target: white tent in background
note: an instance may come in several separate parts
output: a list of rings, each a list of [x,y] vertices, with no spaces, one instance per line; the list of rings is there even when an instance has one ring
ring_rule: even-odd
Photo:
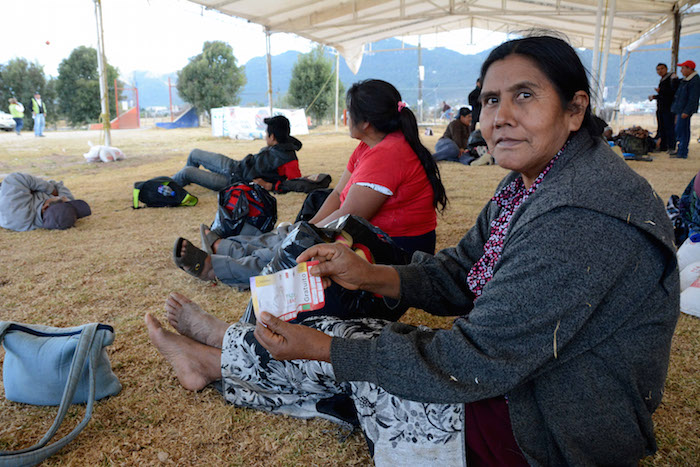
[[[334,48],[344,57],[350,69],[356,73],[359,69],[366,44],[383,39],[405,35],[420,35],[469,28],[477,28],[513,34],[531,28],[544,28],[557,30],[566,34],[574,46],[594,49],[594,59],[591,72],[596,82],[599,76],[605,76],[608,53],[622,54],[620,76],[621,85],[624,78],[628,54],[643,44],[658,44],[675,39],[672,60],[676,60],[681,21],[683,35],[700,33],[700,9],[694,7],[700,0],[588,0],[576,1],[554,0],[285,0],[189,0],[206,8],[263,25],[268,35],[268,97],[272,106],[269,48],[269,34],[276,32],[291,33]],[[598,83],[597,95],[602,96],[603,83]],[[617,100],[618,106],[622,86],[619,85]]]

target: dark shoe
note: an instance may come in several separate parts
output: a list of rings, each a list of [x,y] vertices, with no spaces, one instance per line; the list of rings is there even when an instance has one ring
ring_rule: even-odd
[[[687,155],[685,156],[678,155],[677,153],[674,153],[670,155],[670,158],[679,159],[687,159]]]
[[[205,261],[209,255],[205,252],[195,247],[192,243],[181,237],[176,240],[173,250],[173,261],[179,268],[191,275],[199,279],[206,281],[208,280],[203,276]],[[183,244],[185,253],[182,256]]]
[[[669,154],[672,157],[677,155],[677,151],[673,150],[674,151],[669,151],[668,155]]]

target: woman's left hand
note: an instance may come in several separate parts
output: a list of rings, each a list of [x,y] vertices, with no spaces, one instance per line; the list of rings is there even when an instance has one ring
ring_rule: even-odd
[[[264,311],[256,324],[254,335],[261,345],[266,348],[272,357],[278,360],[288,360],[299,359],[316,360],[330,362],[330,355],[331,337],[317,330],[301,325],[287,323]]]

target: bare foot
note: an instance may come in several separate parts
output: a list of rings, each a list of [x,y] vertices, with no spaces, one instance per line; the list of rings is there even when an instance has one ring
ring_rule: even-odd
[[[201,307],[183,295],[173,291],[166,300],[165,305],[166,316],[170,324],[181,334],[197,341],[203,344],[221,349],[225,333],[229,326],[229,324],[204,311]]]
[[[150,339],[153,344],[172,366],[180,383],[186,390],[199,391],[212,382],[221,378],[221,370],[220,366],[221,354],[220,350],[197,342],[187,337],[176,334],[163,329],[161,323],[148,312],[145,316],[145,321]]]
[[[208,255],[204,262],[201,273],[198,278],[204,281],[214,281],[217,279],[212,264],[211,259],[211,255]],[[181,257],[186,255],[186,243],[188,243],[193,246],[195,246],[188,240],[184,239],[181,249],[180,253]],[[186,271],[190,271],[187,266],[183,266]]]

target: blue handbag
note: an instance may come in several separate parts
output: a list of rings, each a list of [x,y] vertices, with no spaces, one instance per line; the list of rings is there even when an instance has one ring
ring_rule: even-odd
[[[6,398],[12,401],[38,405],[59,405],[58,413],[53,424],[41,440],[31,447],[16,451],[0,451],[0,466],[24,466],[35,465],[57,452],[75,438],[89,422],[95,400],[118,394],[121,390],[121,384],[112,370],[105,348],[114,341],[114,329],[106,324],[92,323],[77,327],[63,328],[7,322],[0,322],[0,339],[6,351],[3,366],[3,382]],[[54,443],[47,445],[58,429],[71,403],[87,403],[84,418],[69,434]]]

